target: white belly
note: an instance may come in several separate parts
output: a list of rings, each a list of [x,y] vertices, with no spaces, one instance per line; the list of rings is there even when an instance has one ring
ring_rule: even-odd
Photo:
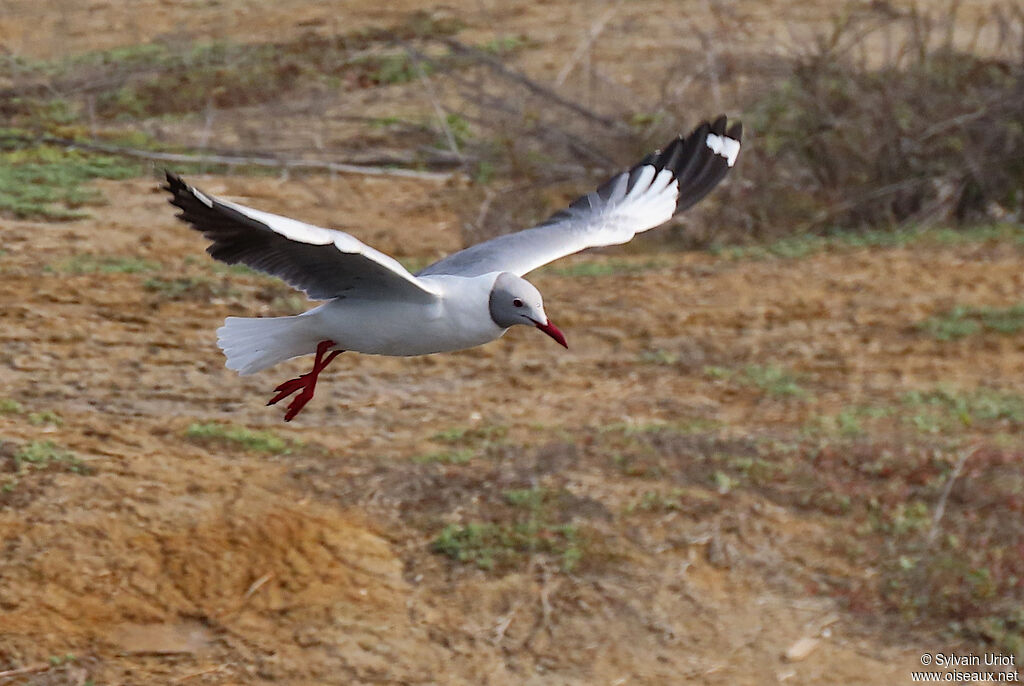
[[[491,341],[501,336],[507,330],[497,326],[490,317],[488,302],[490,287],[487,283],[480,283],[481,288],[461,288],[457,297],[444,297],[432,302],[386,301],[345,298],[329,302],[306,313],[302,317],[309,317],[309,329],[324,339],[334,340],[337,348],[370,354],[397,356],[411,356],[465,349]]]

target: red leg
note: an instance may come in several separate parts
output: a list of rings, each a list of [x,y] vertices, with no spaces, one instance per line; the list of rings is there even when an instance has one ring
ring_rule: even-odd
[[[317,380],[319,375],[333,359],[343,351],[334,351],[325,356],[328,350],[336,345],[334,341],[326,340],[320,342],[317,347],[314,363],[311,371],[296,378],[284,382],[275,389],[276,394],[267,404],[268,406],[275,404],[292,394],[301,391],[291,402],[284,417],[285,421],[291,421],[313,397]]]

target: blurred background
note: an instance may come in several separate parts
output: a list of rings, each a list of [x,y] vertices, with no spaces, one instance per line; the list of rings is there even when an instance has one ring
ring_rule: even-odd
[[[1017,2],[653,0],[415,2],[0,0],[0,538],[0,683],[212,683],[904,683],[924,652],[1024,656],[1024,226],[1024,12]],[[407,361],[343,355],[293,426],[262,405],[275,384],[305,369],[301,360],[246,379],[225,370],[212,333],[224,317],[297,313],[310,304],[273,278],[213,263],[156,188],[164,167],[218,196],[349,232],[418,269],[454,249],[538,222],[641,156],[720,112],[744,123],[744,149],[728,180],[693,210],[628,245],[568,258],[533,275],[570,343],[567,354],[518,331],[483,349]]]

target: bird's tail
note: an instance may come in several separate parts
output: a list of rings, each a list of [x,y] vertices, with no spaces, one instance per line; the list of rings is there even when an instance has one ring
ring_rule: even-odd
[[[252,374],[294,357],[315,352],[317,341],[307,333],[306,321],[302,315],[270,318],[250,318],[228,317],[224,325],[217,330],[218,345],[227,357],[226,367],[245,375]]]

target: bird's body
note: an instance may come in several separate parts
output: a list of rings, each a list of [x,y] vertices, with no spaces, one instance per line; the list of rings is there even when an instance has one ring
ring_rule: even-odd
[[[208,251],[214,258],[231,264],[240,263],[279,277],[323,304],[297,316],[269,318],[228,318],[218,332],[218,343],[227,357],[227,367],[243,374],[255,373],[289,358],[315,353],[313,371],[280,385],[270,405],[298,391],[284,419],[289,420],[312,398],[318,374],[343,350],[394,356],[411,356],[459,350],[490,342],[515,325],[533,325],[567,348],[563,334],[548,320],[539,291],[521,276],[558,258],[589,248],[626,243],[636,234],[657,227],[702,198],[723,179],[738,157],[741,130],[738,123],[727,130],[725,116],[704,124],[584,196],[537,227],[499,237],[455,253],[413,275],[398,262],[344,232],[323,228],[208,196],[168,172],[166,189],[181,212],[178,216],[212,241]]]
[[[507,329],[496,324],[488,314],[489,296],[498,274],[492,273],[474,277],[443,275],[421,277],[436,288],[439,294],[431,299],[413,300],[390,298],[385,295],[339,297],[297,316],[269,318],[247,318],[229,317],[218,331],[218,342],[228,358],[226,366],[243,374],[251,374],[293,357],[314,353],[320,340],[335,341],[333,348],[369,354],[393,356],[413,356],[461,350],[489,342],[503,335]],[[255,347],[254,340],[261,340],[263,345]],[[410,329],[417,331],[417,336],[409,336]]]

